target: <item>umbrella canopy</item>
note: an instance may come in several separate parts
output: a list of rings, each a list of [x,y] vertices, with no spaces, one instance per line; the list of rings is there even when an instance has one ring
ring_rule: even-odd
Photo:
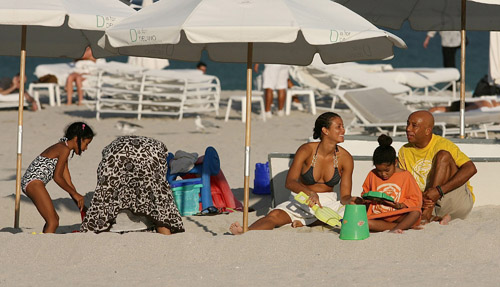
[[[200,60],[202,50],[207,51],[209,57],[214,61],[247,63],[247,88],[244,182],[244,208],[243,227],[245,232],[248,227],[248,210],[250,163],[251,92],[252,62],[282,64],[309,65],[317,52],[325,63],[332,63],[393,57],[393,46],[403,48],[407,47],[403,41],[390,33],[380,30],[363,18],[344,7],[328,0],[163,0],[143,9],[133,16],[106,30],[106,36],[100,44],[119,54],[192,61]]]
[[[121,54],[192,61],[199,60],[202,50],[206,50],[212,61],[247,63],[247,43],[253,43],[253,62],[304,65],[311,63],[314,54],[319,53],[324,63],[334,63],[350,61],[387,58],[393,56],[393,46],[405,47],[404,42],[394,35],[378,29],[367,21],[344,7],[326,0],[303,1],[297,0],[273,0],[269,1],[249,0],[232,1],[224,0],[164,0],[144,8],[132,17],[126,19],[106,31],[107,48]]]
[[[28,26],[26,37],[27,52],[29,57],[62,57],[78,59],[82,56],[86,47],[91,46],[94,57],[99,58],[114,55],[97,45],[97,41],[104,33],[105,29],[112,26],[122,19],[136,13],[133,9],[118,0],[46,0],[42,1],[34,0],[18,0],[14,1],[3,1],[0,11],[0,35],[2,42],[0,49],[0,54],[8,56],[19,56],[22,35],[21,30],[23,25]]]
[[[465,30],[472,30],[496,31],[500,30],[500,0],[449,0],[445,1],[429,0],[407,0],[403,1],[395,0],[334,0],[360,14],[374,24],[383,27],[394,29],[400,29],[404,21],[408,21],[410,25],[414,30],[434,31],[462,31],[461,57],[460,116],[460,136],[464,137],[465,131]]]
[[[456,31],[461,30],[462,4],[462,0],[449,0],[445,1],[427,0],[407,0],[403,1],[391,0],[334,0],[339,3],[359,14],[377,26],[393,29],[400,29],[405,21],[408,21],[412,29],[426,31]],[[500,1],[496,0],[467,0],[467,5],[466,16],[467,20],[465,28],[468,30],[496,30],[500,29],[500,23],[499,19],[500,11]]]
[[[104,57],[114,55],[96,45],[97,40],[104,34],[104,30],[122,19],[135,13],[133,9],[118,0],[46,0],[42,1],[36,0],[18,0],[14,1],[3,1],[0,10],[0,36],[2,40],[0,47],[0,55],[21,56],[18,125],[18,141],[16,179],[15,228],[19,226],[20,187],[22,156],[22,135],[24,96],[25,72],[25,59],[26,55],[37,57],[55,57],[80,58],[88,45],[92,47],[94,57]]]

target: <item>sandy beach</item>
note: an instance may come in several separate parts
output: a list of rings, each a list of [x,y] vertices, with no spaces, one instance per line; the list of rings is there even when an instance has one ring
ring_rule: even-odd
[[[71,232],[80,228],[80,214],[69,196],[52,181],[47,186],[60,218],[59,234],[40,234],[44,221],[27,196],[21,195],[20,229],[13,229],[16,165],[17,110],[0,110],[0,163],[0,286],[219,286],[223,285],[244,286],[438,286],[498,286],[500,278],[500,205],[476,206],[466,220],[454,220],[446,227],[433,222],[421,230],[410,230],[401,235],[386,232],[374,234],[364,241],[344,241],[339,239],[339,229],[323,227],[306,227],[294,229],[287,225],[273,231],[253,231],[240,236],[229,235],[228,228],[233,221],[242,221],[242,212],[210,216],[194,216],[182,217],[187,232],[170,236],[164,236],[150,232],[87,234]],[[34,158],[47,147],[62,138],[64,128],[70,123],[82,120],[88,123],[97,134],[86,152],[80,157],[76,156],[68,161],[73,182],[79,192],[87,195],[86,205],[96,185],[96,170],[101,158],[101,150],[116,137],[124,134],[114,126],[120,120],[142,125],[134,134],[151,137],[163,141],[171,152],[180,150],[202,154],[207,146],[212,146],[218,151],[222,169],[235,196],[243,201],[244,127],[240,114],[233,109],[229,121],[224,123],[225,103],[229,96],[244,91],[224,91],[219,116],[208,114],[201,117],[218,125],[203,132],[196,131],[193,115],[181,120],[169,117],[145,117],[139,121],[132,116],[105,115],[97,122],[94,112],[83,106],[50,107],[46,102],[41,112],[24,112],[23,172]],[[256,112],[252,115],[251,184],[253,188],[253,171],[256,163],[265,163],[270,152],[292,153],[311,136],[315,116],[305,112],[292,111],[289,117],[274,117],[264,123]],[[270,195],[251,195],[250,223],[267,213],[270,207]],[[353,118],[352,113],[341,111],[345,124]],[[353,190],[359,191],[362,187],[354,186]]]

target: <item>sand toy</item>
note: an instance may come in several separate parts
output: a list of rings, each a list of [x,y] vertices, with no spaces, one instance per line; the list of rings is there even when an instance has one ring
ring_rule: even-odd
[[[326,207],[319,207],[316,203],[312,208],[317,219],[331,226],[341,226],[341,222],[339,221],[343,218],[339,214],[330,208]],[[294,199],[300,203],[308,205],[307,204],[307,202],[309,198],[310,197],[303,192],[301,192],[295,196]]]

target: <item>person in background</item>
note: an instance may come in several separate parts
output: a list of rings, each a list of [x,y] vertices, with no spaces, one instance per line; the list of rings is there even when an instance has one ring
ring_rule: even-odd
[[[289,70],[289,65],[271,64],[266,64],[262,73],[263,81],[262,86],[264,90],[265,104],[265,115],[268,119],[272,117],[271,107],[273,102],[273,94],[274,90],[277,90],[278,98],[278,109],[277,116],[284,116],[285,114],[284,109],[286,97],[286,90],[288,86]],[[259,64],[255,64],[254,71],[257,73],[259,69]]]
[[[206,63],[202,62],[198,62],[198,64],[196,66],[197,69],[202,71],[204,75],[205,73],[206,75],[207,70],[207,66]]]
[[[72,105],[73,95],[73,88],[74,84],[76,87],[78,98],[78,105],[82,104],[84,94],[83,89],[83,82],[86,80],[85,75],[89,75],[92,70],[92,67],[98,62],[106,62],[102,59],[97,60],[93,55],[90,46],[87,46],[85,50],[84,54],[81,59],[76,60],[75,67],[74,71],[67,77],[65,89],[67,94],[67,105]]]
[[[443,67],[450,67],[457,68],[455,63],[456,53],[459,48],[460,48],[461,44],[461,36],[460,31],[438,31],[441,38],[441,42],[443,59]],[[436,31],[429,31],[426,38],[423,43],[423,47],[427,48],[431,38],[435,37]]]
[[[500,106],[500,102],[496,100],[492,99],[490,100],[486,99],[484,100],[466,101],[465,104],[465,111],[473,110],[477,109],[481,109],[482,107],[491,108],[495,107]],[[450,104],[450,106],[436,106],[429,109],[429,112],[433,113],[442,112],[455,112],[460,111],[460,101],[455,101]]]
[[[408,143],[401,147],[398,155],[399,167],[410,172],[416,180],[423,195],[423,206],[422,219],[424,224],[433,221],[439,221],[443,225],[456,218],[465,219],[473,208],[474,196],[469,180],[477,171],[475,164],[451,141],[438,135],[433,134],[434,118],[430,112],[421,110],[412,113],[408,118],[406,132]]]
[[[5,77],[0,79],[0,95],[7,95],[12,94],[19,93],[20,83],[20,74],[18,73],[17,75],[12,78]],[[39,107],[33,97],[31,97],[25,90],[24,92],[24,96],[26,100],[29,104],[32,111],[37,111]]]
[[[443,67],[448,68],[457,68],[455,58],[456,60],[456,54],[461,45],[461,35],[460,31],[438,31],[441,38],[441,42],[443,62]],[[428,31],[426,38],[423,43],[423,47],[427,49],[430,39],[434,37],[437,31]],[[450,85],[447,90],[451,90],[453,89]],[[461,83],[458,79],[457,84]]]
[[[422,203],[422,193],[412,175],[408,172],[397,167],[396,153],[395,149],[391,146],[392,138],[383,134],[378,138],[379,146],[375,150],[373,154],[373,163],[375,168],[369,172],[363,184],[363,189],[362,196],[371,191],[381,192],[391,197],[395,201],[390,201],[382,199],[363,199],[368,206],[367,212],[370,231],[378,232],[388,230],[395,233],[401,233],[405,230],[420,224],[420,219]]]

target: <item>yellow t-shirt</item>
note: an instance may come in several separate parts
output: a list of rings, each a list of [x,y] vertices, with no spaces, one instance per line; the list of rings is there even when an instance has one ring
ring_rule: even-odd
[[[457,166],[460,167],[470,160],[454,143],[449,140],[438,135],[433,134],[430,142],[425,148],[419,149],[415,147],[410,142],[401,147],[398,154],[399,166],[401,169],[408,170],[414,177],[421,191],[424,192],[427,183],[430,170],[432,166],[432,161],[436,154],[441,150],[445,150],[449,152],[453,158]],[[475,197],[472,191],[472,187],[468,180],[467,184],[475,201]]]

